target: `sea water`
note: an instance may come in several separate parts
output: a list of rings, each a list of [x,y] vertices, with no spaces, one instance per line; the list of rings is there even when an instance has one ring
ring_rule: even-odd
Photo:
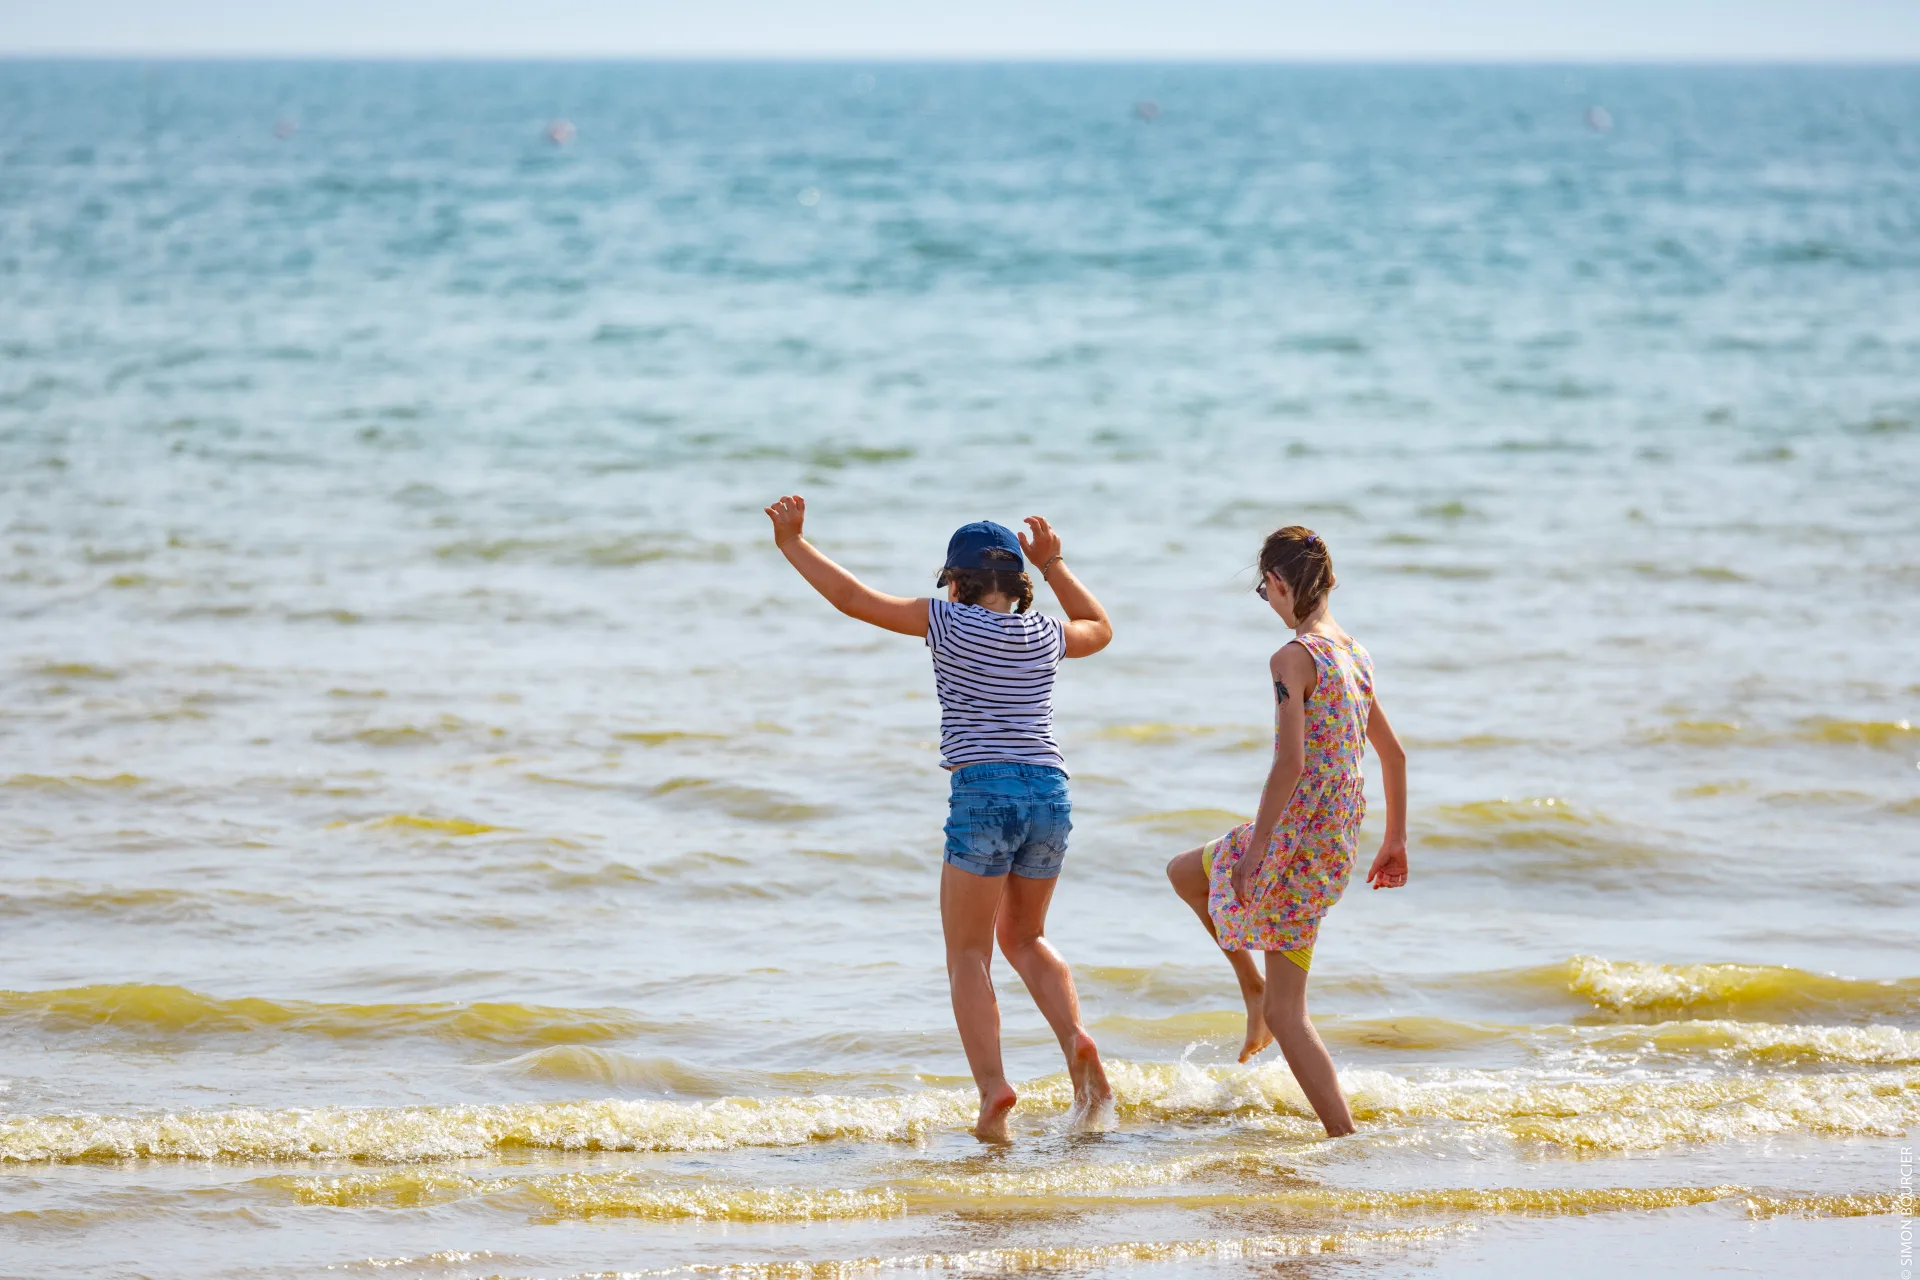
[[[566,1276],[683,1269],[766,1277],[908,1273],[1650,1275],[1895,1267],[1903,1149],[1920,1114],[1920,659],[1920,73],[1913,70],[13,63],[0,65],[0,1264],[6,1276]],[[778,557],[761,507],[804,492],[811,539],[881,590],[925,595],[954,525],[1045,514],[1116,623],[1113,646],[1060,672],[1056,721],[1072,772],[1076,830],[1050,920],[1120,1095],[1112,1132],[1070,1133],[1058,1048],[1009,969],[998,969],[1009,1066],[1024,1093],[1008,1149],[967,1136],[974,1100],[947,1006],[936,897],[946,781],[924,648],[835,615]],[[1361,1128],[1329,1142],[1274,1052],[1242,1067],[1237,990],[1161,868],[1253,810],[1272,743],[1267,657],[1286,634],[1248,589],[1263,533],[1296,521],[1328,538],[1338,618],[1369,647],[1411,761],[1411,882],[1391,893],[1356,886],[1326,921],[1309,990]],[[1377,776],[1362,863],[1381,830]]]

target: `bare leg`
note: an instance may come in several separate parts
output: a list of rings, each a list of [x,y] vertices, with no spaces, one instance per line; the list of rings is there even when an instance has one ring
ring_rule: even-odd
[[[1307,972],[1277,951],[1266,954],[1266,1022],[1276,1036],[1289,1066],[1330,1137],[1354,1133],[1355,1127],[1329,1054],[1308,1017],[1306,1005]]]
[[[1229,950],[1226,955],[1238,982],[1246,1009],[1247,1029],[1238,1061],[1245,1063],[1275,1041],[1264,1015],[1265,982],[1251,953]],[[1217,944],[1217,932],[1207,908],[1209,886],[1200,849],[1196,848],[1176,856],[1167,865],[1168,878],[1175,892],[1195,913]]]
[[[1110,1114],[1113,1096],[1094,1041],[1083,1024],[1070,968],[1044,936],[1045,918],[1056,883],[1055,879],[1033,879],[1010,874],[996,929],[1001,950],[1018,973],[1060,1043],[1074,1087],[1076,1120],[1083,1125],[1101,1122]]]
[[[1007,1122],[1018,1097],[1005,1077],[1000,1045],[1000,1019],[990,971],[995,921],[1008,877],[982,877],[943,863],[940,899],[952,1004],[962,1044],[982,1101],[974,1132],[982,1141],[1007,1142]]]

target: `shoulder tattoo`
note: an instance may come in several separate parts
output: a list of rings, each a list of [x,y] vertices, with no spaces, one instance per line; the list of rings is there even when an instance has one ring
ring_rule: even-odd
[[[1273,683],[1276,695],[1277,704],[1284,704],[1290,696],[1290,692],[1284,681],[1276,679]]]

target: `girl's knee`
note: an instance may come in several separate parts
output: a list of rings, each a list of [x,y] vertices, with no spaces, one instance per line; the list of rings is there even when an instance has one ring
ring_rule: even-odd
[[[993,946],[989,943],[984,945],[968,944],[948,947],[946,955],[948,968],[950,972],[965,968],[990,968],[992,960]]]
[[[1002,928],[996,935],[1000,951],[1011,962],[1031,951],[1037,943],[1041,934]]]
[[[1276,983],[1269,981],[1266,986],[1263,1003],[1263,1013],[1270,1030],[1278,1034],[1284,1026],[1291,1028],[1297,1026],[1310,1027],[1304,994],[1279,989]]]
[[[1198,850],[1189,850],[1171,858],[1165,868],[1167,879],[1176,893],[1184,899],[1191,899],[1197,895],[1204,897],[1207,888],[1206,879],[1201,867],[1201,858]]]

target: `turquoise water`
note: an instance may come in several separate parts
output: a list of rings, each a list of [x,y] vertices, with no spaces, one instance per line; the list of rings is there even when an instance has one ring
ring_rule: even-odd
[[[772,1277],[902,1269],[1229,1275],[1265,1257],[1311,1272],[1694,1275],[1709,1260],[1779,1274],[1885,1253],[1898,1231],[1898,1152],[1919,1115],[1920,671],[1920,73],[1910,70],[139,64],[0,63],[0,1232],[7,1274],[569,1276],[712,1265]],[[885,590],[925,592],[952,526],[1045,513],[1117,623],[1113,648],[1062,672],[1058,728],[1074,774],[1076,835],[1052,922],[1122,1093],[1116,1133],[1067,1135],[1052,1037],[1003,969],[1009,1065],[1030,1087],[1009,1153],[967,1139],[970,1088],[946,1007],[934,892],[945,784],[924,650],[832,615],[773,551],[760,507],[798,489],[818,544]],[[1159,868],[1252,810],[1266,764],[1275,623],[1247,592],[1260,536],[1294,520],[1326,535],[1341,579],[1333,607],[1377,658],[1382,698],[1412,750],[1412,884],[1349,895],[1322,933],[1311,992],[1363,1130],[1326,1143],[1281,1064],[1235,1067],[1237,993]]]

